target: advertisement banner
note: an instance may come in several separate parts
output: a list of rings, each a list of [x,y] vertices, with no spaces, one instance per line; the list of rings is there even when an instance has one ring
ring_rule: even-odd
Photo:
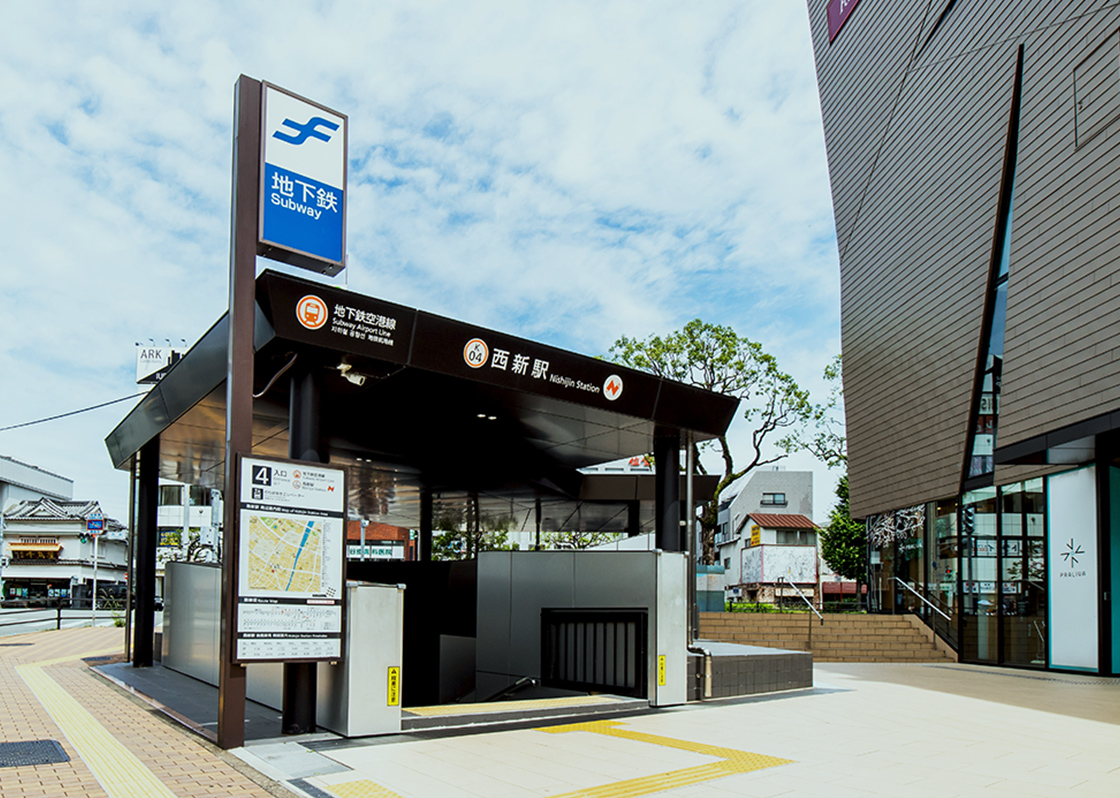
[[[239,662],[334,660],[341,659],[344,597],[345,470],[320,464],[242,456],[239,473],[239,531],[235,660]]]
[[[1096,672],[1099,668],[1098,653],[1098,636],[1097,502],[1094,466],[1047,477],[1047,494],[1049,523],[1048,556],[1050,666],[1054,668],[1069,668]]]

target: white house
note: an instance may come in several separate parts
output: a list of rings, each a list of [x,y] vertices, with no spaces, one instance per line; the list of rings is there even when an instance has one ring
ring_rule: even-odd
[[[23,500],[13,505],[4,513],[3,558],[3,598],[7,600],[25,600],[55,598],[88,598],[92,593],[96,550],[98,595],[120,593],[126,584],[127,534],[126,528],[114,519],[103,518],[103,532],[95,539],[87,530],[89,520],[101,516],[98,502],[41,498],[36,500]]]

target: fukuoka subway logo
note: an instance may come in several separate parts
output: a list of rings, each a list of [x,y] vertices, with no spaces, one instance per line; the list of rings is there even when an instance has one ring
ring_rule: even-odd
[[[325,324],[328,318],[328,310],[325,302],[316,295],[307,295],[300,299],[296,306],[296,317],[300,324],[310,330],[317,330]]]
[[[317,129],[322,126],[334,132],[340,125],[318,116],[311,118],[302,125],[290,119],[285,119],[281,125],[297,131],[295,135],[279,130],[273,133],[273,137],[296,146],[302,145],[309,138],[315,138],[328,143],[332,136]]]

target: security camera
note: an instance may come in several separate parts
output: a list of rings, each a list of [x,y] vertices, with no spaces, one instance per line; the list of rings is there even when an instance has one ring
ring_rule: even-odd
[[[361,387],[366,381],[366,377],[356,372],[352,372],[352,365],[343,360],[337,367],[342,376],[354,385]]]

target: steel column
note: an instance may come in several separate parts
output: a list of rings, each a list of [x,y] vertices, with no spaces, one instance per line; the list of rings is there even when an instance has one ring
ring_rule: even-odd
[[[238,479],[239,456],[252,454],[255,298],[255,277],[259,199],[261,106],[262,88],[260,81],[241,75],[236,83],[232,167],[231,225],[229,299],[229,341],[227,350],[225,472],[221,616],[219,680],[218,745],[225,749],[240,747],[244,742],[245,692],[245,667],[235,663],[236,573],[239,546]]]
[[[150,667],[153,662],[155,586],[156,576],[157,515],[158,507],[160,440],[157,436],[140,448],[137,525],[135,551],[136,559],[134,571],[136,599],[135,623],[133,628],[132,667]]]
[[[431,561],[432,553],[433,499],[431,489],[427,487],[422,487],[420,493],[420,527],[418,532],[419,538],[419,560],[425,562]]]
[[[654,441],[655,481],[655,511],[656,547],[666,552],[677,552],[681,550],[680,469],[679,461],[680,439],[680,431],[659,429],[655,432]]]
[[[321,373],[313,364],[301,363],[293,372],[290,382],[289,428],[289,457],[296,460],[325,463],[330,461],[322,432],[322,406]],[[282,712],[282,733],[287,734],[301,734],[314,732],[316,719],[317,663],[285,663],[283,667]]]

